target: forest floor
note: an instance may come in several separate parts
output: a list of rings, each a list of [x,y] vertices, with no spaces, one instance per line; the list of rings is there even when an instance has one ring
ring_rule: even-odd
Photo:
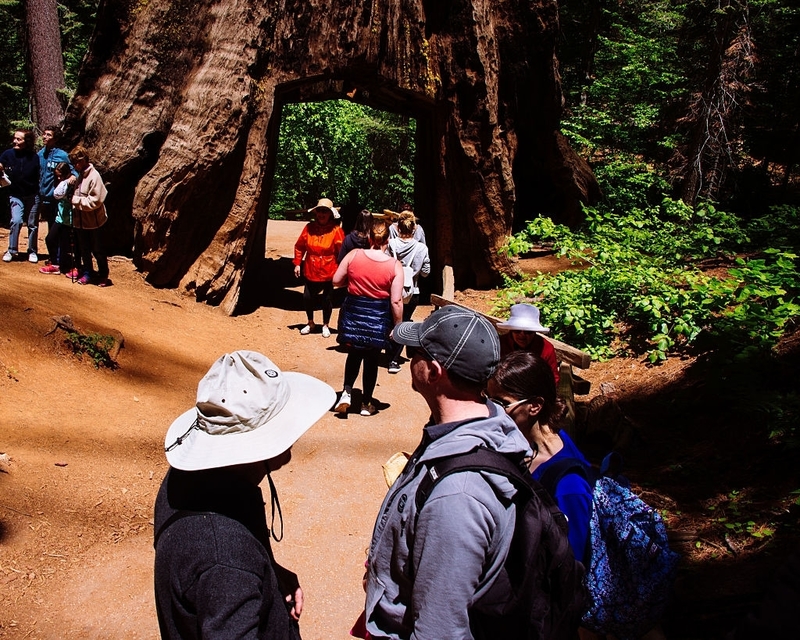
[[[173,419],[194,404],[197,382],[221,353],[241,348],[262,351],[284,369],[311,373],[340,390],[345,357],[333,338],[298,335],[304,320],[300,286],[291,277],[290,251],[303,223],[274,221],[269,224],[263,295],[245,314],[230,318],[173,290],[152,289],[128,259],[111,259],[111,287],[80,286],[61,276],[45,276],[25,261],[0,266],[0,638],[157,638],[152,589],[152,503],[167,467],[162,438]],[[669,638],[717,638],[733,626],[756,601],[775,569],[800,541],[800,510],[790,492],[800,489],[795,452],[768,432],[781,407],[770,403],[771,394],[798,380],[798,339],[788,339],[769,367],[750,362],[721,364],[713,357],[672,359],[655,368],[638,359],[616,358],[579,373],[592,382],[591,394],[578,397],[580,413],[591,427],[626,433],[626,471],[647,501],[663,511],[682,558],[675,600],[663,625]],[[285,525],[285,540],[274,545],[278,561],[297,572],[307,595],[301,629],[305,640],[344,639],[364,604],[360,578],[374,519],[386,488],[380,466],[396,451],[412,451],[429,413],[421,398],[411,390],[408,366],[395,376],[381,368],[376,396],[381,410],[373,417],[325,415],[294,447],[292,464],[275,474]],[[69,315],[79,329],[106,334],[119,330],[125,339],[116,371],[97,367],[72,355],[52,317]],[[490,313],[494,291],[459,291],[457,300]],[[551,257],[521,262],[526,270],[559,268]],[[613,403],[597,401],[602,383]],[[422,305],[415,317],[421,320],[431,309]],[[8,231],[0,228],[0,246],[5,246]]]

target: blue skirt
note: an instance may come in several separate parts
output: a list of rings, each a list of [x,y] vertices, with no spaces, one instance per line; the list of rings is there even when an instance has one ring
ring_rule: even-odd
[[[343,301],[339,314],[337,339],[339,343],[362,349],[384,349],[389,347],[389,334],[393,326],[393,321],[390,299],[375,299],[363,296],[356,296],[348,294]]]

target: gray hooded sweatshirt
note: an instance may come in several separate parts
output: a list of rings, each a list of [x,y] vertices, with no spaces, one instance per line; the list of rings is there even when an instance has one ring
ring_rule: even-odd
[[[513,422],[498,405],[488,401],[489,417],[425,427],[422,442],[384,499],[375,526],[369,553],[366,594],[367,629],[373,638],[432,640],[472,638],[469,626],[469,610],[489,588],[501,569],[507,555],[515,527],[515,505],[500,502],[498,495],[511,499],[517,491],[507,478],[486,472],[462,472],[447,476],[436,485],[417,518],[415,500],[417,490],[430,460],[469,451],[480,445],[503,453],[531,455],[530,446]]]
[[[411,238],[405,239],[398,237],[390,239],[388,247],[389,254],[400,260],[404,267],[411,267],[414,274],[414,285],[413,294],[419,294],[418,281],[419,276],[427,277],[430,273],[431,268],[428,247],[423,243]]]

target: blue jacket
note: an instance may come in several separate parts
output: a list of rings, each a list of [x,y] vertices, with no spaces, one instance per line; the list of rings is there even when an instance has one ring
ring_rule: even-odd
[[[57,183],[54,172],[55,168],[59,163],[64,162],[70,165],[70,171],[77,176],[77,174],[71,166],[67,152],[59,148],[52,148],[44,147],[38,151],[40,167],[39,178],[39,195],[45,201],[53,201],[54,198],[53,193]]]
[[[569,526],[568,537],[576,560],[583,563],[587,549],[592,506],[593,489],[583,477],[575,473],[569,473],[563,477],[557,486],[554,497],[561,510],[567,517]],[[574,458],[582,462],[587,468],[592,466],[563,429],[559,435],[564,444],[563,448],[550,459],[543,463],[533,471],[532,476],[535,480],[539,481],[547,469],[556,461],[566,458]]]
[[[4,167],[5,172],[12,183],[7,187],[7,192],[10,197],[23,198],[37,195],[39,186],[39,178],[40,166],[39,159],[33,151],[17,151],[12,148],[5,151],[0,156],[0,162]]]
[[[515,528],[514,486],[507,478],[487,472],[461,472],[444,477],[434,488],[417,517],[415,497],[429,460],[470,451],[479,445],[508,454],[530,454],[530,447],[514,423],[498,405],[488,401],[489,417],[426,426],[421,443],[388,493],[378,514],[369,551],[366,592],[366,628],[374,638],[432,640],[473,638],[470,629],[470,609],[488,590],[503,567]]]

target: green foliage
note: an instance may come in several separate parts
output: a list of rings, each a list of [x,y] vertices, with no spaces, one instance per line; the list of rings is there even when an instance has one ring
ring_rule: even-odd
[[[91,359],[95,367],[98,368],[102,366],[114,370],[117,366],[116,362],[110,357],[110,352],[116,342],[114,336],[95,333],[85,334],[73,331],[66,332],[65,342],[80,359],[85,354]]]
[[[397,207],[402,201],[413,202],[415,120],[341,100],[312,103],[289,104],[283,107],[274,182],[271,195],[270,215],[275,218],[285,210],[308,208],[324,195],[338,203],[347,202],[375,210]]]
[[[690,207],[663,194],[664,185],[657,176],[637,174],[634,166],[615,161],[601,175],[606,193],[613,188],[616,194],[600,207],[585,209],[587,223],[576,233],[543,217],[529,221],[526,228],[511,239],[504,250],[511,255],[523,253],[540,242],[552,242],[558,254],[569,259],[577,268],[554,275],[544,274],[516,281],[508,279],[496,305],[499,314],[521,297],[538,300],[555,336],[602,359],[620,353],[645,354],[653,363],[667,358],[668,354],[692,348],[702,334],[733,347],[742,355],[772,348],[789,324],[800,317],[800,274],[795,253],[779,249],[766,249],[747,259],[733,255],[751,248],[747,227],[739,218],[706,202]],[[705,274],[700,268],[707,259],[722,259],[731,267],[714,275]],[[753,224],[774,234],[781,220],[773,217],[768,225],[763,219]],[[783,235],[793,231],[788,224]]]

